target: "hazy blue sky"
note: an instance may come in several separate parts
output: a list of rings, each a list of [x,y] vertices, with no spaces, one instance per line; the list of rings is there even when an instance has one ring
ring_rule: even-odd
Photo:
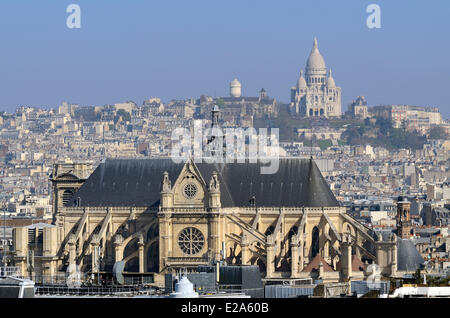
[[[289,88],[294,85],[311,49],[314,36],[318,38],[319,48],[343,93],[343,110],[357,95],[365,95],[369,104],[405,104],[438,106],[446,118],[450,118],[450,1],[360,1],[329,1],[195,0],[125,1],[103,0],[41,0],[37,1],[1,0],[0,5],[0,109],[11,111],[19,105],[55,107],[65,100],[83,105],[98,105],[133,100],[140,104],[149,96],[159,96],[165,101],[175,98],[197,97],[202,94],[221,96],[228,95],[228,83],[236,76],[242,82],[244,95],[255,96],[262,86],[280,101],[289,102]],[[381,6],[381,29],[367,29],[366,24],[366,8],[371,2]],[[71,2],[81,6],[81,29],[68,29],[66,8]]]

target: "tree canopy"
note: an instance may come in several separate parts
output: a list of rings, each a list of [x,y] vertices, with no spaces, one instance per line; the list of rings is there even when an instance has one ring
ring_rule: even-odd
[[[126,111],[123,109],[119,109],[116,113],[114,120],[115,124],[118,121],[119,117],[122,117],[122,120],[126,122],[127,122],[131,121],[131,117],[130,113]]]
[[[448,139],[449,137],[446,131],[443,127],[436,126],[429,129],[428,138],[431,139]]]

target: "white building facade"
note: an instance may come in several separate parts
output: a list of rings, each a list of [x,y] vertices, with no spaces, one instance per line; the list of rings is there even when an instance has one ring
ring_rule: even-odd
[[[336,86],[331,70],[327,73],[325,62],[318,48],[317,39],[314,39],[313,47],[306,64],[305,71],[305,77],[302,70],[296,86],[291,88],[291,101],[290,106],[292,114],[309,117],[337,117],[341,116],[341,88]]]

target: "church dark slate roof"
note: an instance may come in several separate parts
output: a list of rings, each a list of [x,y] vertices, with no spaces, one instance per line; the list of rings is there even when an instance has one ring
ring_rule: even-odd
[[[412,241],[407,239],[401,239],[399,238],[397,242],[398,252],[397,251],[398,261],[398,270],[403,271],[414,271],[419,269],[424,262],[424,260],[420,254],[417,250]]]
[[[304,207],[340,206],[314,161],[309,159],[293,158],[279,158],[279,170],[274,174],[260,174],[262,163],[237,163],[217,164],[195,163],[204,180],[208,184],[213,171],[217,171],[219,176],[222,207],[228,207],[236,206],[241,207],[250,206],[250,198],[255,197],[255,206],[268,207]],[[153,159],[108,159],[99,165],[78,191],[74,194],[73,199],[66,204],[71,207],[78,201],[80,206],[126,206],[155,207],[159,206],[159,202],[163,173],[167,170],[173,186],[185,163],[176,164],[170,159],[151,158]]]

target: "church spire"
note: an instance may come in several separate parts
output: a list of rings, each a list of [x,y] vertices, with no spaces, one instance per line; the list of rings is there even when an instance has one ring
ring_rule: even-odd
[[[218,127],[219,125],[219,115],[220,111],[218,106],[216,105],[214,105],[212,110],[211,113],[212,117],[212,121],[211,128]]]
[[[217,156],[221,150],[223,157],[225,154],[226,145],[225,142],[225,136],[221,132],[219,121],[219,117],[220,111],[218,106],[214,105],[211,112],[212,117],[211,124],[211,131],[209,136],[207,140],[207,146],[206,153],[210,156]],[[220,143],[219,139],[222,138],[221,143]],[[215,134],[219,133],[219,135]]]

